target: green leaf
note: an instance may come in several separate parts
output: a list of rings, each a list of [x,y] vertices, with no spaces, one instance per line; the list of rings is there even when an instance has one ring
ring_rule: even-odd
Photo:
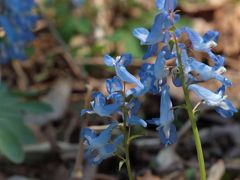
[[[76,23],[77,30],[81,33],[85,34],[89,34],[92,30],[92,26],[90,20],[86,19],[76,19],[75,23]]]
[[[11,133],[5,129],[4,130],[1,126],[0,128],[0,152],[10,160],[15,163],[21,163],[24,159],[25,156],[23,151],[21,145],[16,137]]]
[[[30,144],[35,142],[35,139],[33,134],[31,130],[24,124],[23,120],[18,117],[19,118],[4,118],[0,116],[0,126],[8,131],[18,139],[18,141],[24,144]]]
[[[130,31],[122,30],[118,30],[112,35],[108,37],[109,41],[114,42],[120,43],[118,42],[120,42],[124,44],[125,52],[133,54],[134,57],[141,57],[143,56],[143,52],[141,48],[137,39],[128,32]]]
[[[51,112],[52,112],[53,109],[52,108],[49,104],[41,102],[35,101],[30,101],[28,102],[23,102],[19,104],[19,109],[26,112],[30,112],[34,114],[45,114]]]
[[[53,108],[47,104],[42,102],[32,101],[24,101],[19,97],[13,94],[7,90],[5,86],[0,85],[0,101],[1,99],[0,108],[0,153],[6,157],[13,162],[18,163],[22,162],[24,159],[24,153],[22,149],[22,144],[32,143],[35,141],[34,136],[31,130],[24,124],[23,117],[23,112],[28,112],[40,114],[51,112]]]
[[[22,117],[22,113],[17,111],[15,111],[9,108],[6,108],[0,107],[0,117],[3,118],[9,119],[12,118],[17,118]]]
[[[36,91],[38,90],[34,91],[25,91],[13,90],[15,91],[11,91],[11,94],[14,96],[25,97],[29,97],[34,98],[32,97],[37,97],[39,94],[47,92],[45,91],[47,90],[42,90]]]
[[[121,160],[119,163],[118,171],[119,170],[120,171],[122,167],[126,162],[125,160]]]

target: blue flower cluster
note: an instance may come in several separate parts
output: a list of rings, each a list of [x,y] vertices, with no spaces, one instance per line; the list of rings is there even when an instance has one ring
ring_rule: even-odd
[[[104,61],[107,66],[115,67],[116,76],[110,79],[106,79],[106,87],[108,94],[106,98],[102,92],[96,92],[92,93],[93,101],[91,102],[92,110],[84,109],[81,111],[81,115],[90,114],[96,114],[102,117],[109,117],[115,113],[121,115],[123,120],[126,113],[127,125],[130,126],[139,125],[143,127],[147,127],[147,123],[144,120],[137,116],[140,106],[140,104],[137,97],[131,96],[129,101],[126,101],[127,97],[125,91],[125,83],[130,83],[135,84],[135,88],[140,90],[144,89],[144,85],[125,68],[130,65],[132,61],[132,56],[129,54],[123,54],[115,59],[108,55],[104,55]],[[91,163],[98,164],[103,160],[113,155],[117,151],[117,147],[121,144],[124,139],[122,135],[117,136],[110,144],[111,138],[111,133],[113,129],[118,127],[118,122],[114,120],[109,126],[108,128],[101,132],[98,136],[88,128],[84,129],[81,133],[81,136],[87,141],[88,149],[84,155]],[[131,94],[129,91],[129,97]]]
[[[176,12],[177,0],[156,0],[156,5],[158,12],[150,31],[142,27],[133,30],[133,35],[140,40],[141,44],[148,47],[143,59],[147,59],[156,56],[156,63],[144,63],[139,72],[140,81],[127,70],[127,66],[131,65],[132,57],[130,54],[123,54],[115,59],[108,55],[104,55],[104,61],[106,65],[115,68],[116,76],[111,79],[106,79],[106,87],[108,94],[106,97],[100,92],[93,93],[92,110],[83,109],[81,114],[98,114],[99,116],[110,117],[114,112],[123,116],[127,113],[127,121],[128,125],[139,125],[143,127],[147,127],[147,123],[156,125],[158,130],[160,139],[163,144],[168,145],[175,143],[177,137],[176,128],[173,123],[174,119],[174,110],[169,93],[170,88],[167,77],[172,74],[172,83],[177,87],[183,86],[181,77],[179,71],[182,66],[183,69],[187,88],[198,96],[203,103],[214,108],[218,113],[224,117],[231,117],[237,111],[230,101],[226,98],[225,93],[226,88],[232,86],[232,82],[223,75],[226,71],[224,64],[224,57],[214,54],[211,49],[217,45],[219,33],[215,31],[209,31],[202,36],[190,28],[185,27],[178,29],[175,25],[178,21],[180,17]],[[123,138],[121,135],[113,140],[114,147],[109,144],[111,138],[110,133],[114,128],[117,128],[117,122],[113,121],[109,127],[97,136],[97,135],[89,129],[82,130],[82,135],[86,140],[88,145],[88,149],[85,155],[90,158],[92,163],[99,163],[104,159],[115,153]],[[140,104],[137,98],[147,93],[157,94],[161,95],[160,104],[160,117],[145,121],[137,116]],[[190,56],[192,51],[197,51],[207,53],[214,63],[214,66],[210,66],[201,62]],[[223,84],[215,93],[198,84],[207,81],[213,78]],[[187,36],[191,44],[190,48],[185,42],[180,42],[183,35]],[[125,89],[124,83],[130,83],[136,86],[130,89]],[[168,66],[170,60],[175,62],[175,66]]]
[[[88,146],[88,150],[85,152],[84,157],[88,159],[90,163],[95,164],[99,164],[102,160],[107,158],[113,155],[114,152],[116,152],[118,146],[123,140],[123,135],[120,135],[114,139],[112,143],[110,143],[111,138],[111,134],[114,128],[115,128],[118,126],[118,122],[117,121],[113,121],[107,128],[98,135],[88,128],[84,129],[81,133],[81,137],[85,139],[86,139],[87,144]]]
[[[159,134],[161,141],[166,145],[174,143],[176,140],[176,128],[172,123],[174,119],[171,101],[169,97],[169,87],[166,78],[168,74],[172,73],[172,82],[177,87],[181,87],[182,85],[181,79],[179,73],[179,68],[180,64],[178,58],[176,45],[172,45],[175,38],[178,40],[178,46],[181,52],[181,58],[183,65],[186,82],[188,86],[188,90],[194,93],[206,104],[215,108],[218,113],[224,117],[231,117],[237,111],[229,100],[226,99],[225,93],[225,89],[233,84],[223,75],[226,70],[224,66],[224,56],[216,55],[212,52],[212,48],[217,46],[217,42],[219,37],[219,33],[211,30],[202,36],[193,30],[187,27],[179,29],[176,28],[175,23],[179,20],[180,16],[176,13],[175,9],[177,4],[177,0],[156,0],[156,6],[159,12],[155,19],[150,31],[142,27],[137,28],[133,31],[133,35],[140,40],[142,45],[147,45],[148,47],[147,51],[144,56],[144,60],[157,54],[157,58],[154,64],[147,63],[143,64],[139,74],[141,82],[144,84],[144,92],[149,92],[155,94],[161,94],[160,117],[147,121],[158,126]],[[214,66],[210,66],[199,61],[198,61],[193,57],[189,57],[188,52],[191,52],[195,51],[207,53],[214,63]],[[215,93],[199,85],[198,83],[207,81],[211,79],[215,79],[223,85]],[[180,41],[181,35],[187,35],[192,47],[189,47]],[[173,68],[167,67],[166,62],[175,58],[176,60],[176,67]],[[140,95],[139,91],[132,91],[136,95]]]
[[[34,0],[1,0],[0,5],[0,26],[2,34],[0,38],[0,64],[4,64],[8,62],[13,59],[17,59],[22,60],[26,59],[25,50],[26,46],[28,42],[34,39],[34,36],[31,30],[39,18],[32,10],[36,7]]]

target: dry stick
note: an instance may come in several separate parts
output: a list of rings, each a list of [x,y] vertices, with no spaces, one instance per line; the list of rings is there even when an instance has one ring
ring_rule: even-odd
[[[79,146],[77,154],[76,161],[72,175],[72,178],[76,179],[80,179],[83,178],[83,153],[84,149],[83,146],[83,142],[84,142],[82,138],[80,138],[79,141]],[[84,108],[88,108],[89,104],[91,98],[92,88],[91,86],[87,85],[87,92],[84,104]],[[80,121],[81,129],[83,129],[87,127],[88,125],[88,117],[87,115],[85,119]]]
[[[74,118],[73,116],[70,120],[70,122],[68,126],[65,131],[63,140],[66,142],[69,142],[70,138],[70,137],[76,126],[78,122],[79,118],[78,119],[79,113],[76,115],[74,112]]]
[[[41,8],[38,5],[38,10],[39,12],[42,16],[45,21],[50,32],[56,40],[60,45],[62,49],[62,53],[64,58],[63,58],[66,62],[72,71],[74,75],[78,78],[82,77],[85,78],[86,78],[86,74],[87,74],[83,68],[76,66],[74,59],[71,54],[68,46],[62,38],[55,27],[51,22],[42,12]]]
[[[12,63],[11,64],[13,68],[17,75],[17,84],[19,89],[22,90],[26,90],[27,88],[28,80],[27,76],[24,71],[20,63],[21,62],[16,61],[12,61]]]

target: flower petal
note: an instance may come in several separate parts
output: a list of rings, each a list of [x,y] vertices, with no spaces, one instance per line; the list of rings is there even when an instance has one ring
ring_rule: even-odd
[[[156,79],[162,79],[166,77],[167,76],[165,68],[165,61],[166,61],[164,57],[165,53],[166,52],[162,51],[160,52],[159,52],[158,56],[154,65],[154,74]]]
[[[127,71],[126,67],[122,66],[117,66],[115,67],[116,73],[121,80],[126,82],[129,83],[133,83],[137,85],[138,86],[143,89],[144,87],[142,83],[135,77]]]
[[[151,45],[149,45],[147,50],[145,54],[144,55],[143,60],[145,60],[155,55],[156,53],[157,55],[158,47],[158,43]]]
[[[111,79],[107,79],[106,82],[106,88],[109,94],[113,93],[114,92],[122,91],[123,90],[123,86],[121,80],[120,81],[119,77],[115,76]]]
[[[167,126],[173,122],[174,118],[174,116],[172,108],[172,104],[169,94],[169,88],[170,90],[169,85],[168,87],[167,85],[163,87],[161,98],[160,111],[160,126]]]
[[[167,146],[168,145],[174,144],[175,143],[177,138],[176,128],[172,123],[169,128],[168,126],[166,127],[160,127],[159,130],[159,135],[161,142]]]
[[[143,127],[147,127],[147,123],[142,119],[134,115],[133,115],[129,117],[128,120],[128,124],[131,125],[139,125]]]
[[[145,44],[146,41],[148,36],[149,36],[149,31],[145,28],[139,27],[141,28],[137,28],[133,30],[133,36],[134,36],[138,39],[140,40],[141,44]]]
[[[108,66],[114,66],[115,62],[115,58],[114,60],[110,55],[106,54],[105,56],[104,54],[104,63]]]
[[[216,107],[215,109],[222,117],[227,118],[232,117],[237,111],[237,110],[229,100],[225,100],[222,102],[222,106],[224,106],[224,108],[220,107]]]
[[[203,37],[204,42],[208,42],[213,40],[214,41],[217,43],[219,38],[219,32],[211,30],[207,32],[206,32]]]

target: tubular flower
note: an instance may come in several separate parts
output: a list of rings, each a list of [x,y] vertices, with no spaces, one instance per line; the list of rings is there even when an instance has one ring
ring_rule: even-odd
[[[154,22],[149,32],[145,27],[141,27],[133,29],[133,34],[136,38],[140,40],[142,46],[143,45],[148,45],[148,49],[143,58],[144,60],[157,54],[158,52],[159,43],[163,42],[164,43],[168,44],[168,43],[172,36],[170,32],[169,33],[169,28],[170,28],[179,20],[180,16],[174,13],[174,9],[176,8],[177,2],[176,0],[172,1],[164,0],[157,0],[156,3],[157,9],[161,12],[155,16]]]
[[[127,116],[128,120],[127,118],[128,125],[139,125],[143,127],[147,127],[147,123],[142,119],[137,116],[137,114],[140,108],[140,104],[138,100],[137,99],[133,99],[127,104],[128,114],[128,118]]]
[[[177,0],[156,0],[156,6],[158,10],[170,12],[168,11],[174,11],[177,5]]]
[[[108,158],[114,155],[114,154],[117,150],[120,145],[123,141],[124,140],[124,136],[122,135],[120,135],[114,139],[112,143],[109,143],[96,149],[97,154],[94,155],[89,158],[89,162],[92,164],[100,164],[103,160]]]
[[[228,86],[232,86],[232,85],[231,81],[222,75],[222,73],[225,68],[224,67],[220,67],[216,69],[215,67],[211,67],[201,62],[197,61],[193,58],[190,58],[189,61],[190,67],[192,72],[196,72],[197,73],[197,77],[195,79],[196,82],[207,81],[211,79],[216,79],[222,83],[223,85]]]
[[[236,109],[228,99],[227,100],[225,95],[224,97],[225,89],[226,88],[224,85],[215,93],[207,89],[196,84],[191,84],[188,89],[191,91],[193,91],[203,102],[209,106],[210,106],[214,107],[217,112],[222,116],[227,118],[233,116],[233,114],[237,112],[237,110]]]
[[[113,121],[107,128],[98,135],[88,128],[83,129],[81,132],[81,139],[82,137],[85,141],[88,147],[88,150],[84,153],[84,157],[88,159],[90,163],[94,164],[98,164],[102,162],[102,160],[103,160],[113,155],[113,154],[117,149],[118,145],[122,142],[123,138],[123,136],[121,135],[116,138],[113,142],[114,143],[110,143],[111,138],[111,134],[113,130],[114,129],[118,126],[118,122],[117,121]],[[93,153],[96,152],[98,153]]]
[[[172,82],[177,87],[183,86],[186,104],[184,106],[188,111],[189,116],[194,127],[195,120],[194,115],[194,109],[189,104],[189,93],[186,91],[191,91],[197,95],[205,104],[212,107],[222,116],[226,118],[233,116],[237,111],[231,102],[224,96],[226,87],[232,86],[231,81],[224,76],[226,69],[224,66],[225,61],[223,56],[216,55],[212,52],[212,48],[216,46],[219,38],[219,33],[215,31],[209,31],[202,36],[190,28],[184,27],[179,29],[174,25],[180,17],[175,10],[177,4],[177,0],[156,0],[156,6],[159,11],[150,30],[142,27],[133,30],[133,35],[140,41],[141,45],[149,46],[143,58],[144,60],[156,55],[156,60],[152,63],[144,63],[138,73],[140,80],[128,71],[127,68],[132,62],[132,54],[123,54],[115,59],[108,55],[104,55],[104,62],[107,66],[114,67],[116,76],[106,80],[106,87],[108,94],[106,97],[101,92],[93,93],[92,110],[83,109],[81,114],[89,113],[90,114],[95,113],[101,116],[109,117],[116,112],[122,116],[121,132],[125,135],[120,134],[114,139],[111,138],[112,130],[118,127],[118,122],[114,121],[102,132],[98,135],[88,128],[82,131],[81,137],[85,139],[88,146],[85,156],[91,164],[99,164],[105,159],[117,153],[117,149],[120,144],[124,140],[125,149],[128,149],[128,142],[130,137],[127,130],[127,126],[137,126],[147,127],[147,123],[156,125],[159,135],[160,140],[163,144],[168,145],[175,143],[177,138],[176,128],[174,124],[174,110],[169,92],[170,88],[168,84],[168,76],[172,74]],[[161,95],[160,104],[160,116],[146,121],[138,116],[140,104],[137,98],[147,93],[156,94]],[[207,65],[190,56],[190,52],[198,51],[206,53],[214,62],[213,66]],[[199,85],[200,82],[206,82],[211,79],[215,79],[223,84],[215,93]],[[184,33],[191,43],[190,47],[181,42],[181,36]],[[136,85],[130,89],[126,89],[127,82]],[[195,130],[194,136],[198,141],[198,138]],[[127,164],[129,171],[129,160]]]
[[[210,49],[217,46],[218,35],[216,31],[216,36],[211,35],[214,34],[213,31],[208,32],[202,37],[196,32],[191,29],[192,28],[184,27],[182,30],[182,32],[185,32],[188,36],[190,41],[191,41],[193,49],[197,51],[201,51],[209,53],[212,50]]]
[[[165,69],[165,65],[166,59],[164,58],[165,54],[165,52],[163,51],[159,53],[156,61],[155,64],[143,64],[143,65],[139,73],[140,79],[144,87],[145,88],[141,89],[138,87],[131,89],[127,92],[127,96],[131,95],[140,96],[144,94],[144,93],[151,92],[155,94],[160,93],[161,87],[166,83],[167,73],[167,69]]]
[[[126,66],[130,65],[132,60],[132,56],[129,54],[124,54],[121,56],[116,58],[116,60],[111,57],[112,56],[106,55],[104,57],[104,61],[107,66],[114,66],[115,68],[116,73],[119,78],[123,81],[127,82],[128,83],[132,83],[136,84],[139,88],[143,89],[144,87],[142,83],[135,77],[127,71]]]
[[[164,22],[165,22],[167,17],[165,13],[159,13],[155,18],[154,23],[150,31],[150,32],[146,29],[142,27],[134,29],[133,34],[137,39],[139,39],[142,45],[154,45],[162,41],[164,37],[164,32],[162,30],[164,27]]]
[[[98,114],[100,116],[107,117],[116,112],[119,110],[122,104],[120,102],[122,101],[117,101],[111,104],[107,104],[106,99],[102,93],[100,92],[97,92],[93,93],[93,95],[94,100],[91,103],[93,110],[91,110],[83,109],[81,112],[81,116],[82,116],[87,113],[88,114]]]
[[[184,49],[182,49],[181,59],[183,64],[184,71],[186,78],[187,82],[191,81],[192,77],[191,79],[192,76],[189,76],[189,72],[191,72],[191,67],[189,63],[189,58],[187,54],[187,51]],[[172,75],[172,80],[173,84],[177,87],[181,87],[182,85],[181,79],[180,77],[179,64],[180,66],[178,59],[176,61],[177,67],[172,71],[173,77]]]
[[[213,48],[217,46],[218,38],[219,38],[219,34],[217,31],[213,31],[211,30],[207,32],[203,35],[203,37],[201,36],[196,32],[190,28],[186,27],[184,27],[183,29],[182,27],[182,32],[186,33],[188,35],[190,42],[191,40],[192,47],[195,51],[199,51],[208,53],[208,54],[212,60],[216,63],[218,63],[219,57],[220,56],[216,56],[211,50]]]
[[[169,93],[169,86],[166,85],[163,89],[162,91],[160,109],[160,117],[158,118],[154,118],[148,121],[148,123],[153,124],[158,126],[159,133],[160,139],[161,140],[163,144],[168,145],[175,143],[176,139],[176,127],[172,124],[174,120],[174,116],[173,112],[171,98],[170,100]]]

